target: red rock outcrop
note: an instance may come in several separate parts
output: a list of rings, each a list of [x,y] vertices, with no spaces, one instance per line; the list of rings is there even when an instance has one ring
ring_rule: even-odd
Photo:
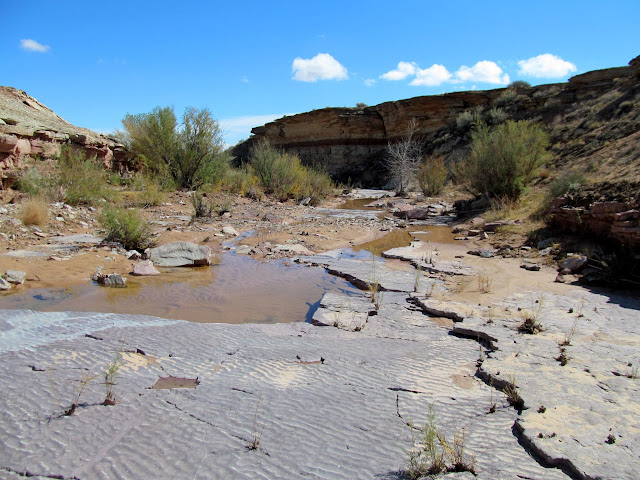
[[[45,158],[55,157],[63,144],[85,151],[88,156],[94,156],[103,161],[105,167],[118,169],[126,165],[128,161],[125,147],[114,140],[96,132],[70,124],[47,107],[23,91],[10,87],[0,86],[0,173],[20,166],[20,162],[27,156]]]
[[[640,257],[640,182],[621,182],[615,185],[609,184],[597,184],[574,196],[570,195],[554,199],[551,206],[551,224],[557,230],[576,234],[587,235],[613,240],[626,247],[635,250]],[[614,200],[603,201],[602,198],[610,198]]]

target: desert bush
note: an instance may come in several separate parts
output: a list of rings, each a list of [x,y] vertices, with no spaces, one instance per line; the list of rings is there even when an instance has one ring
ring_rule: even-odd
[[[228,158],[223,152],[222,132],[217,121],[213,118],[208,109],[187,108],[182,117],[182,123],[179,125],[172,107],[157,107],[150,113],[125,116],[123,120],[124,131],[120,133],[120,139],[136,154],[138,159],[148,173],[160,180],[163,185],[172,182],[180,187],[192,189],[200,186],[205,183],[217,183],[221,181],[228,167]]]
[[[484,116],[485,122],[489,125],[493,126],[498,125],[504,122],[509,118],[509,114],[500,108],[494,107],[487,111]]]
[[[107,173],[102,164],[93,157],[87,158],[85,152],[68,147],[62,149],[60,155],[57,166],[57,177],[54,182],[61,189],[65,201],[71,205],[84,204],[91,204],[103,199],[108,200],[115,199],[116,191],[107,185]]]
[[[321,171],[310,168],[304,167],[297,156],[287,153],[280,153],[266,141],[262,141],[252,147],[250,154],[250,163],[248,171],[257,178],[265,193],[272,194],[282,201],[292,198],[296,200],[308,199],[312,203],[316,203],[333,190],[333,184],[327,174]]]
[[[526,88],[530,88],[531,84],[528,82],[521,80],[517,80],[510,83],[508,87],[513,89]]]
[[[553,181],[549,186],[549,196],[552,198],[560,197],[572,191],[578,190],[580,186],[585,183],[585,177],[581,173],[575,172],[570,172],[564,174]]]
[[[25,193],[32,195],[39,195],[44,193],[48,186],[48,181],[36,167],[30,167],[19,177],[16,183],[16,188]]]
[[[517,93],[515,88],[510,87],[505,90],[502,93],[495,102],[497,106],[505,106],[514,103],[517,97]]]
[[[133,188],[138,191],[137,200],[138,205],[145,208],[160,205],[166,201],[166,195],[162,190],[158,181],[145,175],[138,175],[133,183]]]
[[[41,226],[47,223],[49,214],[49,205],[42,199],[37,197],[33,197],[26,200],[21,206],[18,213],[18,218],[22,221],[24,225],[30,225]]]
[[[151,237],[151,228],[149,223],[143,219],[139,212],[134,209],[129,209],[105,207],[100,217],[100,222],[107,232],[106,240],[121,243],[124,248],[128,250],[137,250],[141,251],[153,245]]]
[[[481,120],[482,112],[482,107],[479,106],[472,110],[466,110],[459,114],[456,118],[456,124],[457,128],[461,130],[465,130],[470,128]]]
[[[222,188],[227,191],[245,196],[252,199],[259,200],[264,193],[259,179],[253,174],[250,166],[246,166],[239,168],[231,168],[227,173],[222,183]]]
[[[199,191],[194,191],[191,195],[191,202],[194,209],[194,218],[207,218],[212,216],[213,211],[212,206],[210,200]]]
[[[472,134],[471,151],[461,167],[461,172],[466,181],[467,187],[472,193],[507,199],[517,199],[534,178],[538,167],[546,161],[549,156],[546,150],[549,143],[548,136],[539,125],[526,121],[516,122],[509,120],[504,123],[491,128],[485,124],[480,124]]]
[[[417,180],[422,191],[425,196],[434,196],[439,194],[445,184],[447,179],[448,171],[443,157],[439,156],[428,157],[425,162],[420,165],[417,172]]]

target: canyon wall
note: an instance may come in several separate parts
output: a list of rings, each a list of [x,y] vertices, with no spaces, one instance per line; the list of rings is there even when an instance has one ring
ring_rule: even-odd
[[[491,121],[492,110],[500,109],[502,115],[515,120],[534,119],[548,124],[557,123],[585,102],[593,102],[626,83],[637,87],[640,67],[637,57],[628,66],[590,72],[573,77],[566,83],[512,89],[508,92],[504,88],[485,91],[457,92],[433,96],[423,96],[361,108],[325,108],[282,118],[253,129],[251,138],[233,148],[233,153],[240,163],[247,160],[251,146],[263,138],[276,147],[298,155],[305,164],[324,167],[337,181],[358,183],[364,186],[382,186],[385,182],[384,158],[386,145],[402,139],[412,118],[417,121],[418,133],[423,140],[428,154],[442,154],[449,162],[463,157],[470,141],[470,126],[457,121],[464,111],[476,111]],[[558,141],[564,140],[560,134]]]

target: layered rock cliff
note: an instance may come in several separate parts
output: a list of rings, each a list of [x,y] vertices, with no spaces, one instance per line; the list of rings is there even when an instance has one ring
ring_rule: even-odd
[[[110,168],[118,168],[127,163],[126,151],[122,145],[104,135],[70,124],[47,107],[23,91],[10,87],[0,86],[0,177],[6,171],[16,169],[26,157],[52,158],[58,154],[62,145],[67,145],[84,151],[90,156],[95,156]]]
[[[252,130],[253,136],[233,149],[233,154],[241,161],[247,160],[251,144],[264,138],[277,147],[298,155],[305,164],[323,166],[337,180],[371,186],[382,186],[385,182],[384,156],[387,143],[398,141],[406,131],[409,121],[417,120],[419,134],[424,141],[427,152],[443,155],[450,163],[464,156],[470,140],[470,123],[464,121],[464,115],[475,114],[489,122],[498,123],[506,118],[538,120],[546,124],[550,133],[556,164],[591,156],[593,161],[608,155],[607,150],[616,146],[618,142],[640,132],[640,115],[638,97],[640,90],[640,62],[639,57],[630,62],[630,66],[594,71],[573,77],[567,83],[510,89],[458,92],[434,96],[423,96],[361,108],[327,108],[285,117]]]

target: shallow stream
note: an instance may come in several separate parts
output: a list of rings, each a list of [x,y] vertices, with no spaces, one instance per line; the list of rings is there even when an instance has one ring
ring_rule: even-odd
[[[64,288],[48,288],[32,289],[0,296],[0,309],[24,309],[40,311],[74,311],[140,314],[199,322],[230,323],[273,323],[310,321],[323,294],[327,292],[341,292],[350,295],[364,295],[361,291],[345,280],[329,274],[323,269],[304,266],[288,260],[257,261],[248,256],[236,254],[232,251],[222,251],[211,267],[197,268],[161,268],[162,275],[155,277],[139,277],[127,276],[127,289],[99,287],[92,281]],[[405,229],[394,230],[376,240],[342,251],[343,256],[367,259],[391,248],[409,245],[415,239],[445,243],[453,240],[449,226],[416,226]],[[357,216],[372,199],[361,199],[349,204],[350,210],[342,210],[348,215],[350,211]]]

